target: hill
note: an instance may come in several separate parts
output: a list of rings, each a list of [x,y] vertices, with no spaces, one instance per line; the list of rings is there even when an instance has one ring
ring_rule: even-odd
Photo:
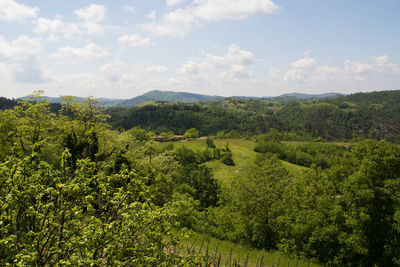
[[[201,135],[215,135],[220,131],[228,132],[232,131],[244,134],[263,134],[273,129],[283,132],[290,132],[308,140],[315,138],[322,138],[328,140],[336,140],[358,138],[365,138],[384,139],[396,142],[400,142],[400,90],[356,94],[345,96],[340,96],[332,98],[310,99],[306,101],[299,100],[286,103],[272,99],[256,99],[224,98],[216,101],[196,103],[158,103],[146,105],[141,107],[119,108],[112,108],[105,110],[111,117],[109,121],[114,127],[129,129],[135,126],[140,126],[148,130],[159,132],[171,131],[177,134],[182,134],[190,128],[196,128]]]
[[[224,97],[189,93],[185,92],[180,92],[164,91],[154,90],[139,96],[129,99],[122,101],[115,106],[121,107],[125,107],[136,106],[141,104],[145,102],[154,101],[179,102],[192,103],[203,101],[209,101],[218,100]]]

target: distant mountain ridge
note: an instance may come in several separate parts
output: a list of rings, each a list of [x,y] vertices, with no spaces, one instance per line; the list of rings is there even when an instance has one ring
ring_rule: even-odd
[[[144,94],[130,99],[123,100],[115,106],[124,107],[136,106],[146,102],[153,101],[181,102],[192,103],[203,101],[212,101],[224,98],[225,97],[197,94],[185,92],[161,91],[157,90],[153,90]]]
[[[343,94],[335,93],[314,94],[294,93],[289,93],[274,97],[260,97],[242,96],[222,97],[224,96],[198,94],[186,92],[163,91],[157,90],[153,90],[130,99],[117,99],[99,98],[102,107],[126,107],[137,106],[147,102],[157,101],[193,103],[200,102],[206,102],[219,100],[227,98],[254,99],[256,100],[267,99],[276,99],[280,102],[288,102],[298,100],[329,98],[341,96]],[[44,99],[52,103],[61,103],[61,97],[52,97],[44,96]],[[75,97],[76,100],[80,102],[84,101],[84,97]],[[22,97],[17,100],[25,100],[29,97]]]

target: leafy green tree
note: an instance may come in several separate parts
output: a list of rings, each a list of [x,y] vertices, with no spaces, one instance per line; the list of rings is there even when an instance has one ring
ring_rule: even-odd
[[[227,137],[225,133],[225,131],[221,130],[223,131],[218,131],[217,135],[216,136],[217,139],[226,139]]]
[[[386,142],[369,141],[361,144],[353,149],[349,159],[353,164],[350,175],[343,181],[338,199],[337,204],[343,211],[341,218],[343,223],[342,227],[343,231],[339,239],[346,253],[338,255],[341,261],[354,264],[392,266],[399,263],[400,247],[400,231],[398,222],[400,206],[398,201],[400,192],[399,188],[400,182],[400,147]]]
[[[147,184],[147,178],[132,172],[123,172],[109,176],[97,168],[90,159],[78,160],[76,170],[70,168],[65,164],[70,156],[67,150],[62,156],[62,170],[58,171],[40,160],[33,154],[22,159],[10,158],[5,162],[0,164],[0,220],[2,224],[0,228],[0,264],[5,265],[10,264],[35,266],[72,265],[107,265],[111,264],[145,266],[168,266],[180,264],[190,264],[190,259],[186,260],[174,252],[176,236],[172,229],[170,208],[167,206],[160,208],[149,202],[152,193]]]
[[[288,172],[276,156],[271,156],[257,165],[250,167],[246,173],[238,179],[235,179],[232,184],[233,204],[235,208],[239,213],[243,231],[242,235],[244,240],[253,245],[260,248],[274,249],[279,241],[279,237],[277,233],[279,226],[277,223],[277,217],[282,212],[281,207],[281,201],[285,187],[291,182],[291,178]]]
[[[216,206],[219,198],[220,188],[211,171],[211,169],[204,165],[192,165],[190,166],[186,166],[183,170],[183,172],[178,181],[178,183],[183,184],[187,184],[193,188],[192,195],[194,199],[199,201],[200,205],[203,209],[212,206]]]
[[[191,128],[187,130],[184,135],[184,138],[195,138],[199,137],[199,133],[195,128]]]
[[[138,126],[136,126],[129,130],[128,129],[128,133],[132,135],[136,140],[142,141],[146,141],[150,139],[150,137],[146,132],[146,131]]]

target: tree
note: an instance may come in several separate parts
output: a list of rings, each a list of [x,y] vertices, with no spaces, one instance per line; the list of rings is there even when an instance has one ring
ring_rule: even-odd
[[[184,134],[184,138],[195,138],[199,137],[199,135],[198,131],[194,128],[191,128],[187,130]]]
[[[400,206],[399,200],[400,192],[400,147],[384,141],[366,141],[355,147],[347,159],[351,162],[353,167],[340,188],[337,200],[337,206],[343,210],[343,215],[338,217],[342,223],[341,227],[343,231],[339,238],[345,253],[339,253],[338,258],[343,262],[353,264],[391,266],[400,264],[400,230],[399,226]]]
[[[240,215],[242,227],[237,227],[244,229],[242,235],[245,240],[254,246],[261,248],[271,249],[275,249],[280,237],[277,234],[278,225],[276,220],[278,216],[282,211],[280,205],[284,190],[287,184],[291,182],[291,178],[288,172],[275,155],[270,157],[249,168],[246,173],[239,178],[234,180],[232,184],[232,195],[233,205]]]
[[[327,170],[312,169],[302,178],[296,180],[294,184],[286,189],[284,201],[284,214],[278,218],[281,226],[280,234],[281,238],[280,248],[289,253],[304,254],[308,257],[317,257],[321,262],[339,266],[396,266],[400,264],[400,230],[399,225],[400,211],[400,147],[384,141],[370,141],[363,142],[356,146],[337,163]]]

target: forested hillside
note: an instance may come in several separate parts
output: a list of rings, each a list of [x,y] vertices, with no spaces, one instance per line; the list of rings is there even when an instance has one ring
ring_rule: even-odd
[[[262,100],[231,98],[210,102],[193,104],[185,103],[167,103],[161,102],[140,107],[122,108],[109,108],[104,111],[111,115],[109,121],[114,127],[128,129],[137,126],[156,132],[172,131],[177,134],[183,134],[187,129],[194,128],[198,129],[201,135],[215,135],[220,131],[228,132],[233,131],[243,134],[251,135],[265,133],[273,129],[294,133],[305,138],[315,138],[319,137],[328,140],[336,140],[358,138],[370,138],[385,139],[396,142],[400,142],[400,91],[383,91],[385,92],[361,93],[334,98],[316,99],[304,101],[299,100],[284,104],[268,99]]]

